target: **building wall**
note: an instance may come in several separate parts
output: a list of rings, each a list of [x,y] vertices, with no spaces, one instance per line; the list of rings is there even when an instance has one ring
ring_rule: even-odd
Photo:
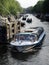
[[[2,18],[0,19],[1,21],[4,25],[5,27],[6,25],[6,32],[7,30],[6,36],[7,34],[7,40],[12,39],[14,39],[15,35],[20,32],[20,22],[18,22],[18,21],[14,19],[9,21],[8,20],[7,18]],[[2,25],[2,24],[1,23],[1,25]]]
[[[7,30],[7,39],[11,39],[15,37],[16,33],[19,33],[20,31],[20,24],[18,25],[17,23],[19,22],[15,22],[14,21],[10,22],[10,24],[6,24]]]
[[[6,43],[7,41],[7,36],[6,33],[7,35],[6,28],[5,26],[4,26],[0,26],[0,45],[2,43]]]

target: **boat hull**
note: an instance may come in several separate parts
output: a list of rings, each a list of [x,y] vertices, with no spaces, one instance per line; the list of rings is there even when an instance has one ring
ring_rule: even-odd
[[[40,37],[38,41],[34,44],[30,45],[26,45],[20,46],[11,45],[12,49],[16,51],[16,52],[20,52],[24,53],[28,52],[32,52],[34,47],[37,47],[41,45],[43,43],[41,43],[45,35],[45,32],[43,32]]]
[[[32,52],[33,51],[33,47],[36,45],[29,45],[25,46],[11,46],[11,50],[15,52],[19,52],[23,53]]]

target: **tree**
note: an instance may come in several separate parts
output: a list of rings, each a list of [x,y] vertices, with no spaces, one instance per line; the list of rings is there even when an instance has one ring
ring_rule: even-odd
[[[18,13],[16,12],[21,12],[22,10],[21,6],[20,5],[17,1],[13,0],[0,0],[0,15],[7,15],[11,14],[16,15]]]
[[[38,1],[36,5],[33,7],[33,11],[37,13],[42,13],[43,8],[42,7],[44,1]]]
[[[45,0],[43,4],[43,12],[44,14],[49,13],[49,0]]]

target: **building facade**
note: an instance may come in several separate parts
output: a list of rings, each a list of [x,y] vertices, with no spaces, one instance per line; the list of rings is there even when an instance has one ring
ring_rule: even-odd
[[[20,22],[19,22],[13,18],[11,19],[10,20],[10,21],[6,18],[1,17],[0,20],[0,25],[4,26],[2,25],[6,26],[7,35],[6,33],[7,37],[7,40],[12,39],[14,39],[15,35],[20,32]]]

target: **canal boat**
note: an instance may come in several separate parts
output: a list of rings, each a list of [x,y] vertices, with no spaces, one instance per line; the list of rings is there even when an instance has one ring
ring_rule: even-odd
[[[26,53],[27,52],[31,52],[32,51],[34,47],[41,45],[41,42],[45,35],[45,33],[43,27],[36,27],[32,28],[29,28],[33,30],[31,32],[27,32],[19,33],[15,35],[15,40],[10,42],[11,48],[17,51],[18,52]]]
[[[26,22],[28,23],[32,23],[32,18],[27,18]]]

